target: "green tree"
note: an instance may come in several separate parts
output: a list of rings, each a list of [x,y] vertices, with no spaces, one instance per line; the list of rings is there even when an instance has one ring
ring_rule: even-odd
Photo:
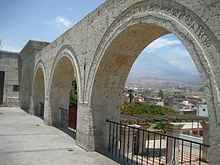
[[[74,80],[72,82],[72,87],[70,93],[70,97],[69,104],[72,105],[77,105],[77,85],[75,77]]]
[[[144,103],[135,103],[127,104],[129,103],[125,103],[121,105],[121,113],[124,114],[132,115],[133,114],[144,114],[161,115],[172,115],[176,114],[176,111],[168,107],[163,107],[156,105],[151,105]]]
[[[164,94],[162,90],[160,90],[158,94],[158,97],[164,98]]]

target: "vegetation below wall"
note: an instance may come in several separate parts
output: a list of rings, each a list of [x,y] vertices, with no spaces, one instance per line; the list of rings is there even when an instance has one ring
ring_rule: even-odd
[[[70,97],[69,100],[70,98],[69,103],[70,107],[72,105],[77,105],[77,85],[75,77],[72,83],[72,87],[70,93]]]
[[[144,103],[130,103],[132,104],[127,103],[123,103],[121,106],[121,113],[124,114],[128,115],[137,114],[143,114],[160,115],[173,115],[177,113],[176,111],[168,107],[164,107],[156,105],[151,105]]]
[[[123,103],[121,106],[121,114],[126,115],[144,114],[155,115],[174,115],[178,113],[174,110],[168,107],[164,107],[156,105],[151,105],[144,103]],[[142,128],[158,130],[166,131],[165,127],[165,123],[161,122],[151,123],[147,122],[149,123],[141,123],[142,127]],[[122,119],[124,123],[133,124],[140,124],[140,121],[132,121],[128,119],[127,120],[125,116],[123,119]],[[142,126],[145,125],[144,127]]]

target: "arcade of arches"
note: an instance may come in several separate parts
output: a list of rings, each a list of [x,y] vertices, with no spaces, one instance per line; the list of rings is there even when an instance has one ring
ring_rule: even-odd
[[[38,69],[36,73],[34,84],[33,91],[33,101],[34,115],[38,116],[39,117],[43,118],[44,114],[43,109],[43,107],[41,107],[44,103],[45,91],[45,87],[44,82],[45,84],[44,78],[44,74],[42,69]]]
[[[35,78],[27,80],[26,73],[22,71],[21,92],[22,98],[31,98],[30,105],[24,104],[30,112],[33,111],[37,115],[41,114],[38,110],[39,102],[44,102],[44,114],[43,119],[46,124],[58,127],[63,126],[67,126],[68,113],[62,113],[61,108],[68,109],[70,92],[73,79],[76,76],[78,98],[77,105],[77,133],[76,140],[78,145],[90,151],[101,151],[107,147],[107,128],[106,119],[118,121],[120,116],[119,109],[120,100],[122,96],[123,88],[129,72],[135,60],[143,49],[153,41],[159,37],[166,34],[171,33],[175,34],[184,45],[191,56],[201,76],[205,90],[209,111],[210,135],[210,148],[209,153],[210,164],[215,164],[220,162],[220,97],[219,93],[220,83],[219,71],[220,72],[219,42],[220,35],[219,16],[220,2],[209,0],[203,3],[196,1],[191,2],[187,1],[155,0],[141,1],[137,0],[119,1],[108,0],[80,22],[47,46],[42,46],[40,42],[36,41],[36,44],[31,48],[27,46],[22,50],[23,54],[28,51],[27,57],[22,59],[22,63],[28,62],[34,64],[30,75],[35,75]],[[39,60],[43,65],[45,69],[38,69]],[[33,56],[34,60],[30,60],[29,56]]]

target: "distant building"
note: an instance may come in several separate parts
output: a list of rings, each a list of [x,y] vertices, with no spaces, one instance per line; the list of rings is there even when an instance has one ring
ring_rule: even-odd
[[[179,112],[184,115],[194,115],[208,117],[208,113],[207,104],[204,102],[200,102],[196,104],[197,105],[191,103],[188,101],[183,101],[182,104],[179,105]]]
[[[148,97],[144,99],[144,103],[145,102],[152,105],[164,106],[164,100],[160,97]]]
[[[208,113],[207,104],[205,103],[200,103],[202,104],[198,104],[197,115],[198,116],[203,116],[208,117]]]
[[[185,100],[182,102],[183,103],[179,105],[179,112],[184,115],[196,115],[197,109],[195,105],[191,103],[188,103],[190,102]]]
[[[0,50],[0,106],[18,106],[19,104],[19,90],[18,71],[18,53],[5,51]]]
[[[134,98],[134,102],[144,102],[144,97],[140,96],[134,96],[133,100]]]

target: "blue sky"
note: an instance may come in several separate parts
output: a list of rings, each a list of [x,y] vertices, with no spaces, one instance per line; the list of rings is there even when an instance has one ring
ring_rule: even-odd
[[[93,10],[104,2],[104,0],[0,0],[0,40],[2,40],[2,49],[5,50],[20,51],[21,49],[30,39],[37,40],[49,41],[50,42],[54,40],[66,30],[76,23]]]
[[[1,49],[5,50],[14,51],[20,51],[24,46],[30,39],[35,40],[47,41],[50,42],[54,40],[59,36],[65,31],[71,27],[85,16],[96,8],[104,2],[104,0],[0,0],[0,40],[2,40]],[[156,54],[160,56],[172,64],[188,71],[197,73],[195,66],[190,56],[180,41],[173,35],[167,35],[158,39],[148,46],[144,51],[150,54]],[[139,67],[134,65],[133,67]]]

